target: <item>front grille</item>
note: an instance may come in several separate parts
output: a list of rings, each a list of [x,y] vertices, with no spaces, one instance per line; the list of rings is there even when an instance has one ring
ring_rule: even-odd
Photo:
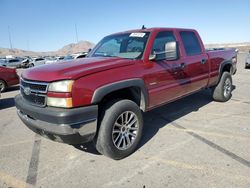
[[[25,81],[22,79],[21,80],[21,86],[25,88],[25,87],[29,87],[31,90],[35,90],[41,92],[46,92],[47,90],[47,88],[48,84],[46,83],[35,82]]]
[[[45,106],[46,104],[46,95],[48,87],[48,83],[40,82],[36,82],[28,81],[21,79],[20,87],[20,91],[24,99],[25,99],[31,103],[38,106]]]

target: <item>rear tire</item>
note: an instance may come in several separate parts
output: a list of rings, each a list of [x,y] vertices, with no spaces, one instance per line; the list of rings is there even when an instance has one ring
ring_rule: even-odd
[[[228,72],[223,72],[223,73],[218,84],[213,88],[212,92],[212,96],[215,101],[221,102],[225,102],[229,100],[231,98],[232,94],[232,78],[230,73]]]
[[[7,86],[4,80],[0,80],[0,91],[3,92],[6,90]]]
[[[113,159],[118,160],[126,157],[135,151],[140,141],[142,135],[143,125],[143,120],[142,113],[140,109],[137,104],[130,100],[121,100],[117,101],[113,101],[109,102],[103,110],[100,118],[99,129],[98,135],[95,141],[95,145],[98,152]]]

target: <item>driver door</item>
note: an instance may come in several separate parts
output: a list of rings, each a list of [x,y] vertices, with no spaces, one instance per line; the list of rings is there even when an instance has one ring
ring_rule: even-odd
[[[149,74],[145,75],[145,80],[149,93],[149,108],[157,106],[171,101],[185,94],[186,92],[184,85],[186,78],[183,69],[185,67],[181,67],[182,63],[183,63],[181,57],[173,60],[169,60],[162,58],[162,60],[153,59],[149,62],[152,66],[150,70],[149,69]],[[171,31],[164,31],[158,33],[155,39],[151,52],[152,55],[166,51],[166,43],[176,41],[175,34]]]

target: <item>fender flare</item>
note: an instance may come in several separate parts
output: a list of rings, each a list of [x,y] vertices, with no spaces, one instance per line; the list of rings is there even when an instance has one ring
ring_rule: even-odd
[[[222,62],[219,68],[219,72],[220,76],[220,78],[223,72],[222,71],[225,66],[229,64],[230,64],[232,68],[233,64],[231,60],[227,60],[223,62]]]
[[[146,111],[146,109],[149,103],[149,99],[148,94],[144,81],[141,79],[128,79],[130,80],[125,80],[112,83],[102,86],[96,89],[92,97],[91,103],[93,104],[97,104],[98,103],[108,94],[112,92],[117,91],[122,89],[126,89],[132,87],[136,87],[140,88],[141,93],[140,100],[141,98],[140,105],[141,110]]]
[[[216,86],[219,82],[221,77],[223,72],[222,72],[224,67],[227,65],[231,65],[232,68],[233,66],[233,64],[231,60],[225,60],[227,61],[223,61],[220,65],[219,70],[219,74],[218,79],[216,83]],[[230,73],[231,75],[231,72]]]

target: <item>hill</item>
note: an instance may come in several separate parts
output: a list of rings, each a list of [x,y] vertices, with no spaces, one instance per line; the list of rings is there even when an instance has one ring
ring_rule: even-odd
[[[56,51],[42,52],[27,51],[25,50],[19,49],[13,48],[15,49],[4,48],[0,48],[0,57],[4,57],[8,55],[17,56],[38,56],[57,55],[65,55],[80,52],[87,52],[89,48],[93,48],[95,44],[88,41],[81,41],[77,43],[72,43],[67,45]]]
[[[81,52],[87,52],[89,48],[93,48],[95,44],[88,41],[81,41],[77,43],[72,43],[67,45],[56,51],[44,52],[40,52],[28,51],[20,49],[16,49],[0,48],[0,57],[4,57],[8,55],[17,56],[41,56],[60,55],[64,55]],[[243,43],[237,43],[217,44],[205,44],[206,48],[236,48],[240,50],[238,51],[245,52],[249,52],[250,48],[250,42],[247,42]]]

